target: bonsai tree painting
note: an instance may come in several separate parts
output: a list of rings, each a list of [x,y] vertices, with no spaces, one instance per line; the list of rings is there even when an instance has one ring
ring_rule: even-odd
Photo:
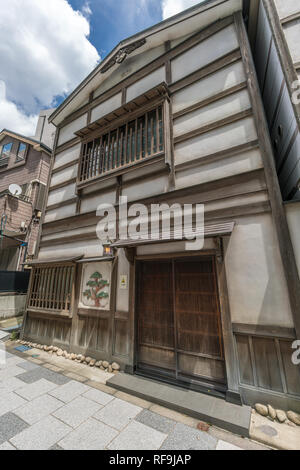
[[[87,287],[90,287],[82,294],[89,300],[95,301],[94,302],[95,307],[100,308],[105,306],[100,303],[104,300],[108,298],[109,294],[106,292],[104,292],[104,289],[109,286],[109,282],[103,279],[102,275],[98,272],[96,272],[91,275],[89,280],[86,284]]]

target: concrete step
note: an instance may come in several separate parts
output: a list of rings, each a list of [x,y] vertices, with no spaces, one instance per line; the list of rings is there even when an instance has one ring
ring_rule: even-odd
[[[119,373],[107,381],[106,385],[116,389],[182,413],[229,431],[244,437],[249,437],[249,432],[251,416],[251,408],[247,406],[241,406],[229,403],[222,399],[159,382],[152,379],[147,379],[136,376],[123,373]]]

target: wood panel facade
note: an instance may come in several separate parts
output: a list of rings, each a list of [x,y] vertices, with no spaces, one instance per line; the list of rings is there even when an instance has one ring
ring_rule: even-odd
[[[254,67],[245,41],[246,31],[241,22],[242,2],[234,0],[223,2],[213,0],[190,10],[128,41],[130,52],[122,64],[116,64],[113,53],[63,104],[51,117],[57,128],[52,174],[37,263],[49,269],[53,263],[76,257],[74,298],[68,318],[55,311],[35,311],[28,305],[24,336],[29,339],[44,337],[43,342],[64,345],[65,349],[119,362],[126,371],[135,373],[141,364],[159,362],[158,356],[164,356],[164,370],[171,370],[176,382],[182,375],[208,389],[207,381],[222,384],[221,393],[229,400],[246,400],[240,377],[239,353],[232,324],[274,325],[278,328],[294,328],[294,309],[288,287],[282,240],[283,208],[270,183],[277,173],[269,162],[273,157],[269,137],[261,129],[267,129],[261,102],[256,95],[258,91]],[[112,204],[118,216],[122,210],[119,200],[126,195],[129,204],[142,203],[148,209],[154,204],[205,204],[205,226],[232,225],[234,231],[207,230],[203,250],[186,251],[184,240],[170,240],[163,243],[117,244],[112,258],[107,258],[95,231],[98,223],[97,209],[100,204]],[[99,171],[82,183],[80,176],[86,158],[99,169],[99,151],[86,152],[86,142],[96,142],[104,132],[115,136],[107,148],[111,164],[109,171]],[[162,107],[163,125],[154,127],[154,115],[145,128],[150,130],[151,140],[136,132],[139,116],[148,116],[149,107],[157,109],[157,99]],[[113,165],[118,159],[122,125],[134,158],[130,165]],[[138,269],[148,263],[153,267],[151,281],[146,282]],[[201,269],[207,259],[213,272],[200,282]],[[137,148],[151,149],[147,158],[136,161]],[[157,155],[160,127],[163,131],[163,146]],[[242,374],[250,381],[254,373],[250,366]],[[127,229],[125,219],[121,217],[117,229]],[[61,339],[55,339],[60,324],[63,332]],[[297,370],[291,369],[290,373],[297,382]],[[154,327],[149,331],[142,327],[150,322]],[[274,389],[284,401],[285,392],[278,392]],[[149,341],[157,352],[149,351]],[[151,284],[157,295],[149,293]],[[162,279],[163,265],[167,279]],[[155,334],[155,320],[160,326]],[[150,314],[144,319],[146,306]],[[254,383],[254,390],[259,391],[259,386]],[[160,213],[159,223],[165,219]],[[129,215],[128,224],[135,216]],[[172,228],[176,221],[171,217]]]

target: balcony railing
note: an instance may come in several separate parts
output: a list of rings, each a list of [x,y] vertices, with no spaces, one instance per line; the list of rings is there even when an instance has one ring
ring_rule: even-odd
[[[91,141],[83,144],[79,173],[78,182],[82,183],[121,169],[134,165],[139,162],[157,155],[164,151],[163,109],[161,105],[154,109],[100,136]]]

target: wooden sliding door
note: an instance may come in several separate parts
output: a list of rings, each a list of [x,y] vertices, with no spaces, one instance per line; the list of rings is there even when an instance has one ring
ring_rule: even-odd
[[[225,370],[218,293],[214,259],[210,256],[201,258],[146,261],[140,262],[138,266],[137,305],[137,366],[138,370],[178,382],[212,382],[225,385]]]

